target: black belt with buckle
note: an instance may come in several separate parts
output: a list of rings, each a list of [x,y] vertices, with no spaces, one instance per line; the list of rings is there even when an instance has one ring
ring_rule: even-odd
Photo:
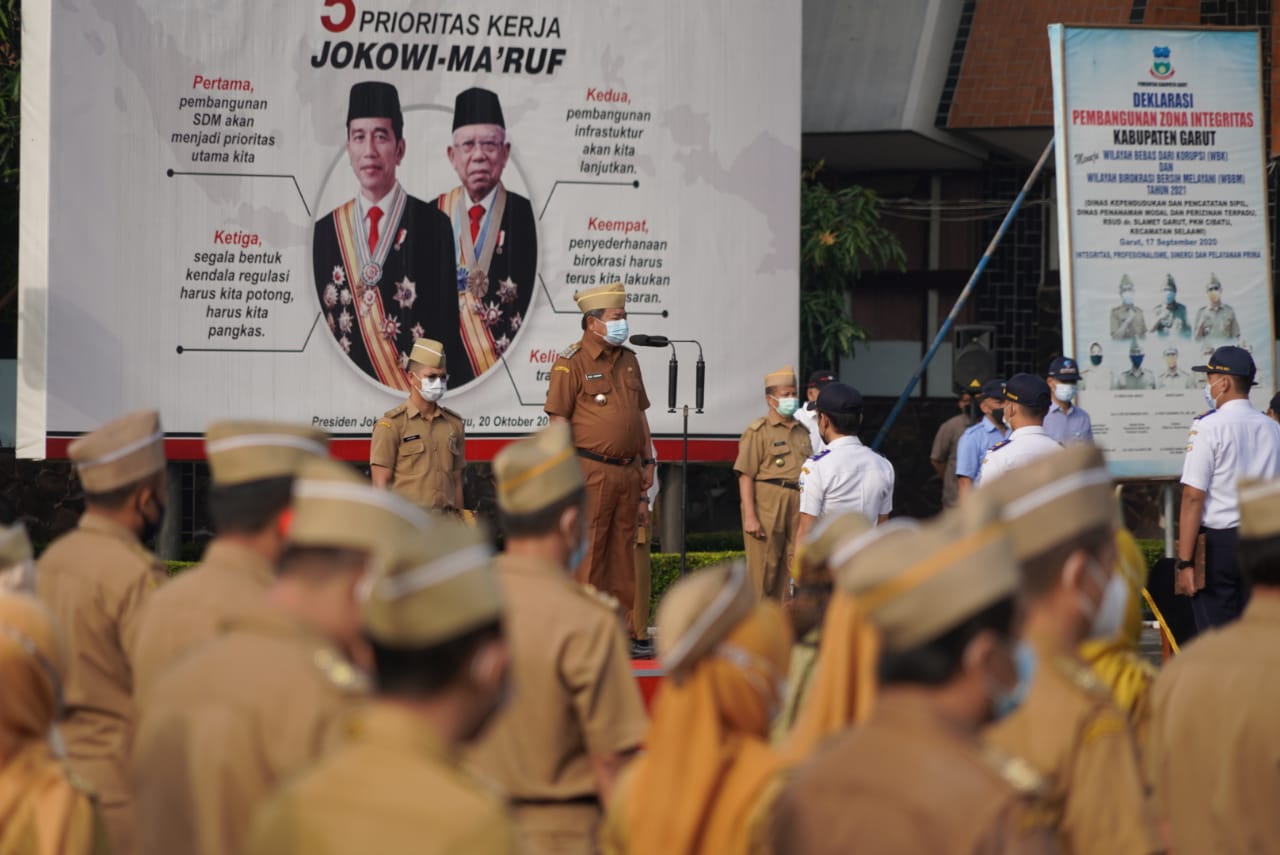
[[[764,483],[783,487],[784,488],[797,491],[800,489],[799,482],[794,480],[778,479],[761,479],[758,483]]]
[[[581,448],[577,448],[576,452],[579,457],[597,462],[618,466],[628,466],[634,463],[636,459],[634,456],[625,458],[613,457],[603,455]]]
[[[510,800],[515,807],[542,807],[565,806],[588,806],[601,807],[597,795],[585,795],[576,797],[560,798],[514,798]]]

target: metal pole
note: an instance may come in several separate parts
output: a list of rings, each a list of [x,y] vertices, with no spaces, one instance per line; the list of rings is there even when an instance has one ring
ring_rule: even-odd
[[[1165,542],[1165,558],[1172,558],[1176,556],[1175,535],[1175,505],[1174,484],[1166,483],[1163,488]]]
[[[948,316],[940,328],[918,369],[912,377],[871,445],[874,450],[879,449],[893,424],[905,406],[907,401],[943,342],[948,336],[953,325],[975,288],[976,284],[1030,190],[1038,178],[1053,149],[1055,141],[1051,138],[978,263]]]
[[[687,519],[688,443],[689,407],[686,403],[683,407],[682,461],[681,496],[680,568],[681,578],[687,573]]]

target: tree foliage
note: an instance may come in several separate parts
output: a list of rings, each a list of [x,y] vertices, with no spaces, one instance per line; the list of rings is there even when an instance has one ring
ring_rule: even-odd
[[[833,189],[818,178],[824,164],[819,163],[803,171],[801,193],[801,355],[803,373],[819,367],[836,367],[841,356],[852,355],[856,342],[868,340],[868,332],[851,315],[847,300],[848,292],[864,272],[905,268],[905,255],[895,235],[880,223],[880,198],[872,191],[859,185]]]

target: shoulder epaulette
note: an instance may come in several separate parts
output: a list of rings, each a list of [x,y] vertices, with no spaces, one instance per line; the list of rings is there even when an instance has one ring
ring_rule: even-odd
[[[749,424],[747,428],[748,431],[758,431],[766,422],[766,417],[760,417]]]
[[[815,461],[819,460],[831,453],[831,448],[827,448],[811,456],[809,459]]]
[[[392,409],[387,411],[383,414],[383,418],[388,418],[386,419],[394,418],[402,414],[407,409],[408,403],[403,403]]]
[[[581,348],[581,342],[574,342],[561,351],[559,355],[563,358],[568,359],[572,358]]]
[[[1042,798],[1049,793],[1048,783],[1044,776],[1029,763],[1021,758],[1004,752],[991,746],[984,746],[982,750],[982,758],[998,775],[1018,793],[1026,797]]]
[[[579,587],[583,594],[587,596],[592,601],[606,608],[612,613],[617,614],[620,610],[621,605],[619,600],[615,597],[605,592],[601,591],[594,586],[588,583],[583,583]]]
[[[1011,443],[1011,439],[1006,439],[994,445],[988,450],[988,454],[994,452],[1003,448],[1007,446]]]
[[[329,683],[342,691],[353,694],[361,694],[369,691],[370,685],[366,675],[333,651],[325,648],[316,651],[313,657],[313,663]]]
[[[1091,669],[1068,656],[1060,656],[1055,659],[1055,664],[1060,672],[1074,685],[1089,694],[1110,698],[1111,694],[1108,688]]]
[[[1193,421],[1199,420],[1216,412],[1216,408],[1200,414],[1195,417]]]

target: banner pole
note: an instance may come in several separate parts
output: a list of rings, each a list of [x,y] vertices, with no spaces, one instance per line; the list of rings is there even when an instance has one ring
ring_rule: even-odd
[[[928,366],[947,337],[953,325],[975,288],[978,281],[1030,190],[1037,180],[1054,147],[1054,139],[1051,138],[986,249],[946,319],[939,329],[929,349],[924,356],[919,367],[913,375],[871,445],[872,450],[879,450],[890,429],[900,414]]]

